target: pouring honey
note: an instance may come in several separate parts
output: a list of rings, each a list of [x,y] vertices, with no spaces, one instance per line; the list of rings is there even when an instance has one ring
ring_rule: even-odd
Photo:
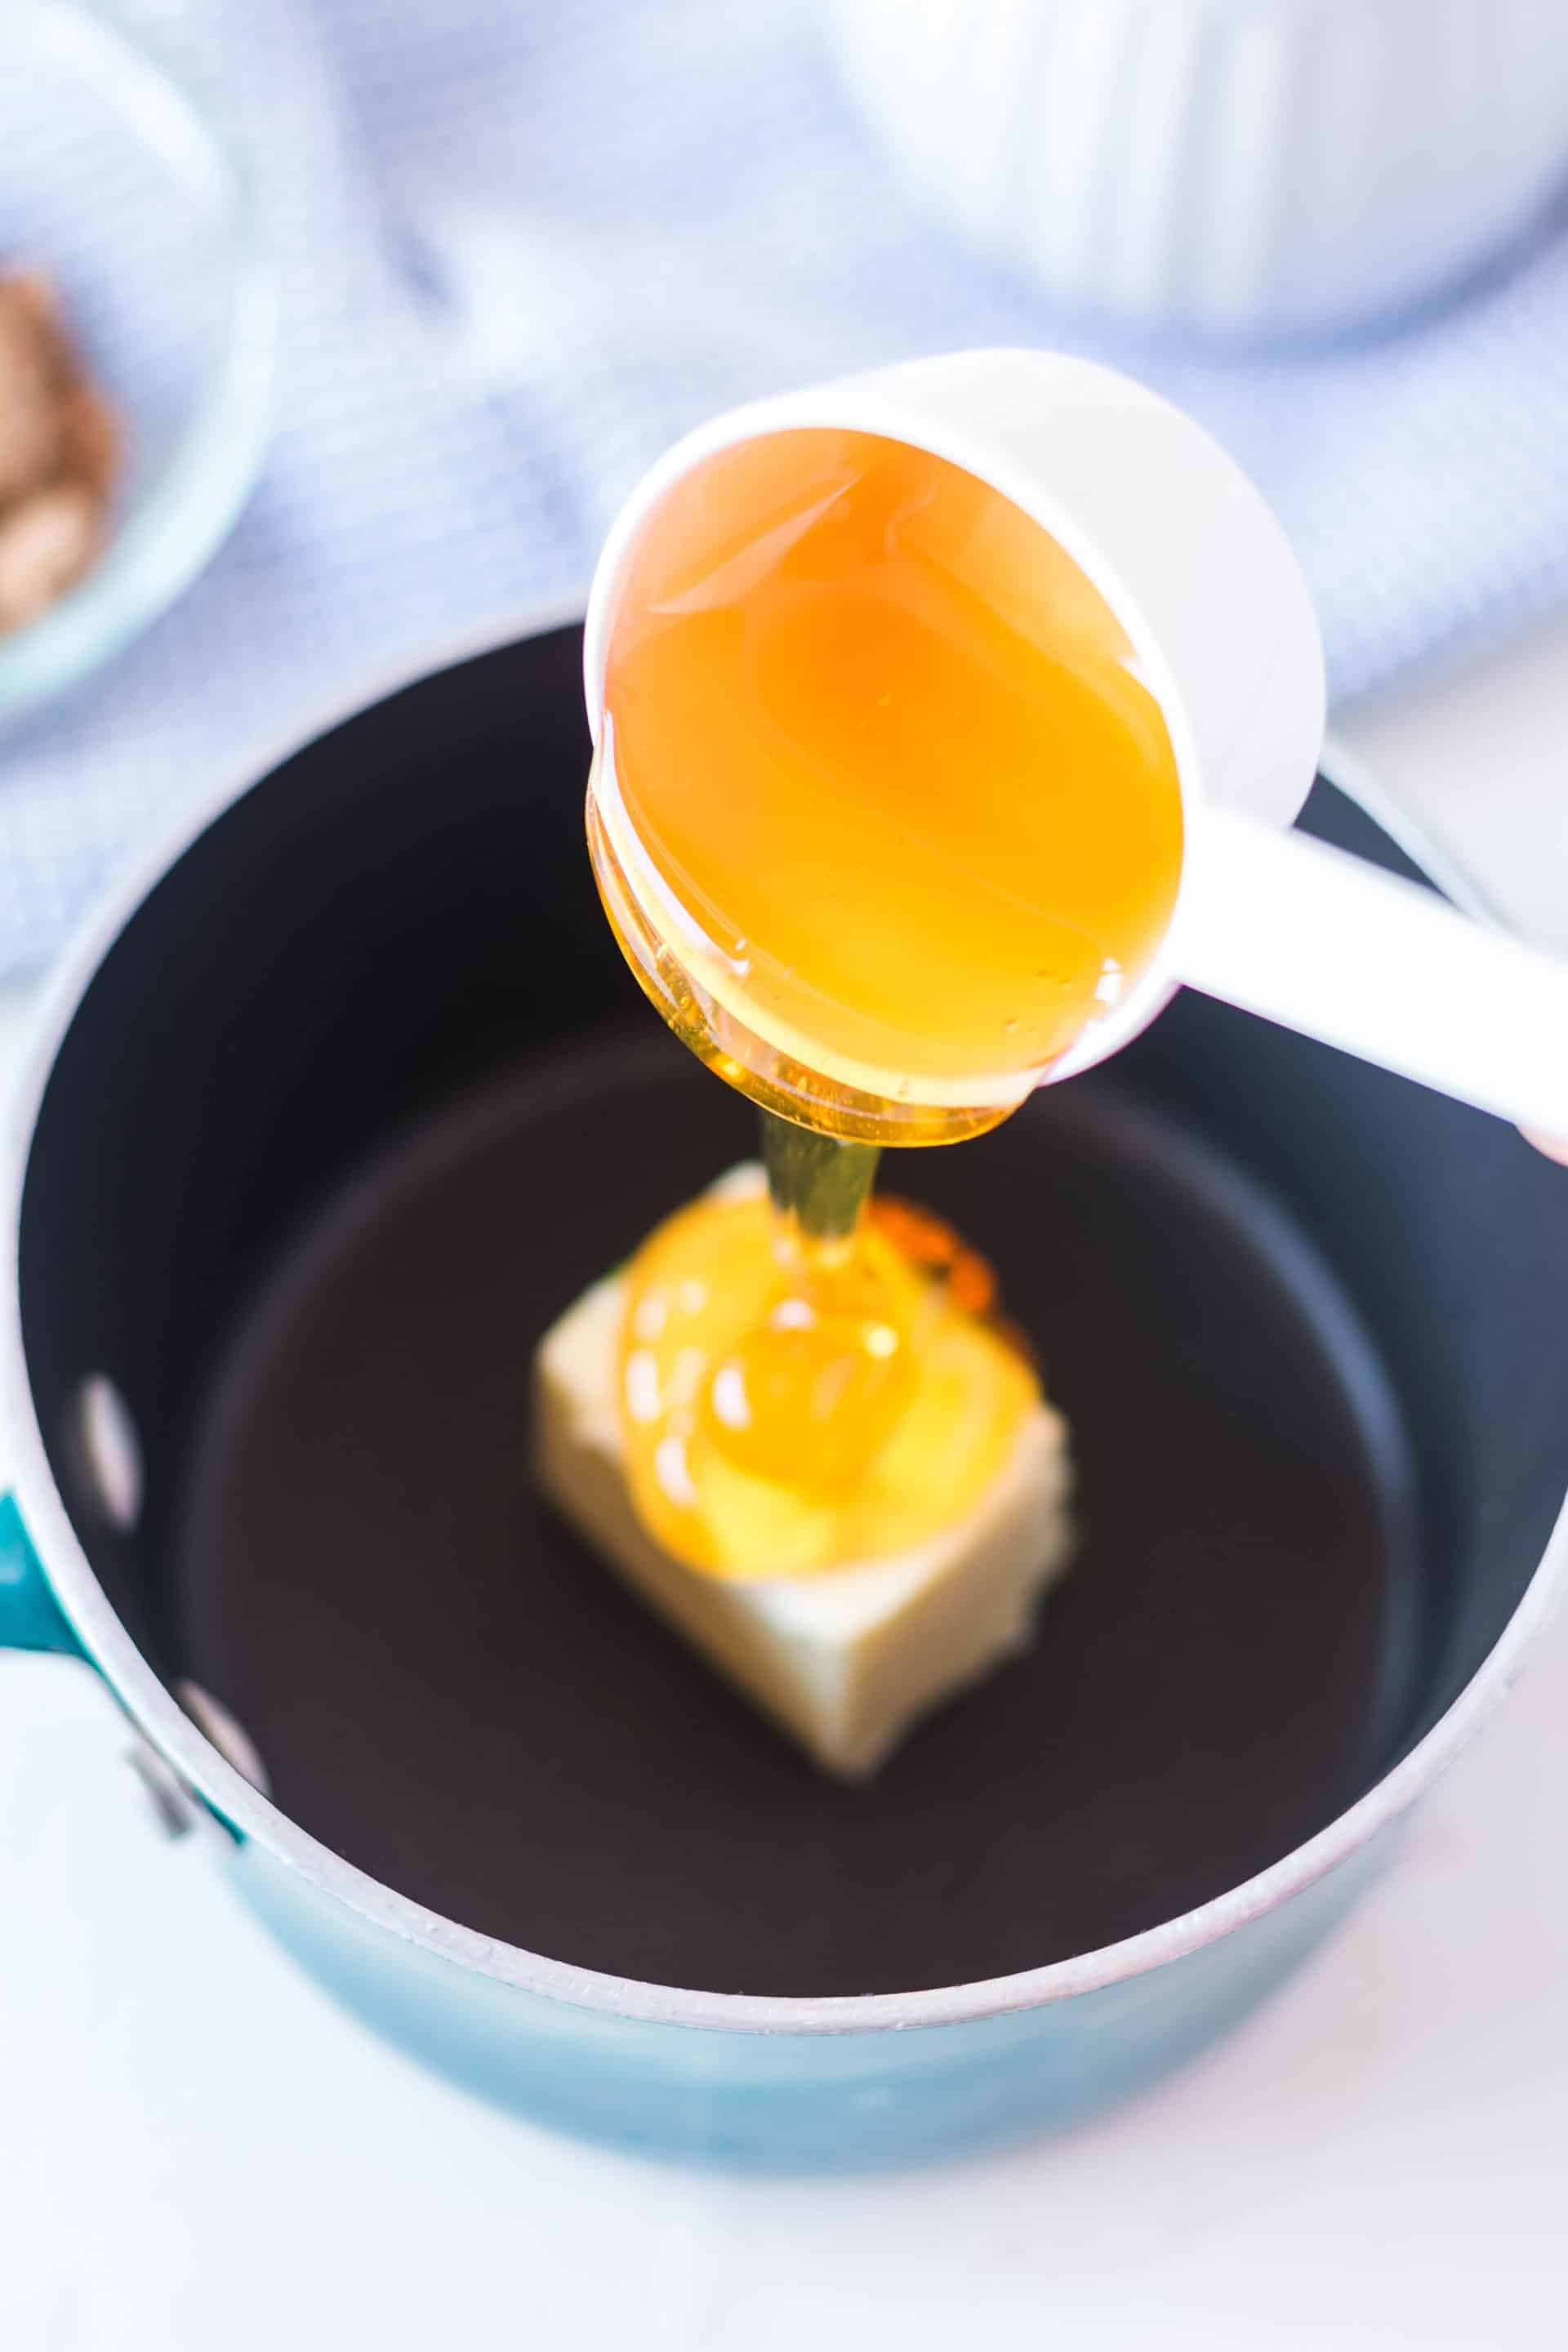
[[[689,1045],[766,1108],[837,1136],[907,1145],[954,1141],[994,1125],[1143,967],[1166,929],[1180,877],[1184,830],[1174,759],[1163,716],[1111,610],[1054,539],[998,491],[927,451],[863,434],[799,429],[722,450],[685,475],[649,516],[623,571],[610,624],[603,723],[590,799],[590,839],[610,919],[649,991]]]
[[[956,1142],[997,1124],[1143,972],[1169,925],[1183,863],[1182,803],[1170,734],[1114,614],[1059,544],[999,491],[931,452],[862,432],[805,428],[750,438],[692,467],[647,515],[622,568],[610,616],[602,724],[587,803],[590,845],[605,910],[634,970],[678,1035],[762,1108],[768,1190],[720,1188],[660,1227],[630,1266],[621,1354],[622,1409],[631,1492],[641,1521],[679,1560],[717,1578],[795,1577],[905,1548],[960,1517],[992,1481],[1039,1388],[1026,1356],[994,1315],[988,1270],[930,1219],[867,1206],[878,1145]]]

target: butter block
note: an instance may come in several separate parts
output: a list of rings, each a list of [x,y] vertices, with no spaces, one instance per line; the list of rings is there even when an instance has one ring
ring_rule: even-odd
[[[1066,1567],[1072,1541],[1067,1506],[1071,1475],[1062,1417],[1042,1403],[1026,1417],[1010,1459],[979,1506],[942,1535],[903,1553],[790,1580],[725,1582],[700,1575],[668,1553],[640,1524],[628,1488],[616,1391],[626,1286],[614,1275],[592,1286],[550,1329],[536,1353],[534,1440],[541,1488],[593,1550],[829,1772],[851,1780],[871,1775],[920,1717],[1027,1643],[1037,1601]]]

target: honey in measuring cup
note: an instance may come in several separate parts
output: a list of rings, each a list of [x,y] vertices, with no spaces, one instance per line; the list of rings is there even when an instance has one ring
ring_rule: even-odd
[[[720,1193],[690,1206],[652,1237],[630,1269],[622,1407],[634,1496],[646,1524],[690,1564],[721,1575],[800,1574],[907,1547],[958,1517],[984,1490],[1038,1390],[1031,1369],[954,1271],[973,1260],[930,1244],[934,1226],[833,1213],[832,1141],[863,1147],[956,1141],[993,1127],[1146,968],[1176,900],[1184,837],[1176,765],[1163,715],[1109,606],[1050,535],[995,489],[927,451],[853,431],[795,430],[752,439],[698,464],[655,507],[624,563],[610,617],[602,728],[588,798],[589,835],[605,909],[635,971],[674,1029],[715,1070],[775,1116],[773,1199]],[[815,1154],[817,1207],[787,1175]]]

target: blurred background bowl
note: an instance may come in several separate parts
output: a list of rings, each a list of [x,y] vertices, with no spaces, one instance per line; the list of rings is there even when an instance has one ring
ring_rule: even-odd
[[[1225,341],[1317,337],[1394,318],[1468,275],[1528,229],[1568,180],[1568,10],[1562,0],[819,0],[845,77],[904,176],[984,249],[1022,268],[1042,289],[1089,315]]]
[[[52,695],[114,654],[179,596],[222,541],[254,482],[267,441],[277,320],[276,288],[241,175],[191,104],[155,68],[108,27],[67,0],[13,0],[0,26],[0,268],[42,270],[58,289],[70,337],[121,419],[126,448],[107,551],[82,582],[40,619],[0,642],[0,717],[13,716]]]

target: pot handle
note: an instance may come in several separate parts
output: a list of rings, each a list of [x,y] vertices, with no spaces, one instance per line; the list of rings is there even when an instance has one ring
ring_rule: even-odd
[[[0,1493],[0,1648],[83,1655],[79,1643],[58,1606],[13,1495]]]
[[[58,1606],[13,1494],[0,1491],[0,1657],[6,1650],[68,1654],[90,1663],[89,1655]],[[134,1733],[126,1756],[151,1799],[158,1823],[167,1837],[181,1838],[197,1829],[226,1858],[231,1856],[239,1833],[180,1777],[178,1772],[145,1738]],[[245,1737],[215,1702],[190,1685],[182,1685],[181,1699],[205,1733],[233,1760],[230,1741]],[[265,1790],[265,1773],[246,1743],[238,1767]]]

